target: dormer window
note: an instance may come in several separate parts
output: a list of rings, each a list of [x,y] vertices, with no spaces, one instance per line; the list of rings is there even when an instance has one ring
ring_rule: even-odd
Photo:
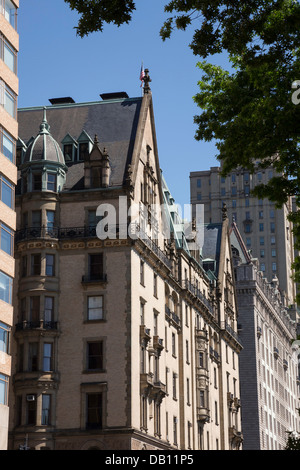
[[[83,161],[87,160],[93,146],[93,141],[87,133],[83,130],[77,140],[78,144],[78,159],[79,161]]]
[[[89,153],[89,144],[87,143],[80,143],[79,145],[78,160],[84,160],[88,157]]]
[[[72,162],[76,160],[77,153],[77,149],[78,145],[76,140],[69,134],[68,133],[62,141],[63,151],[64,158],[66,163]]]

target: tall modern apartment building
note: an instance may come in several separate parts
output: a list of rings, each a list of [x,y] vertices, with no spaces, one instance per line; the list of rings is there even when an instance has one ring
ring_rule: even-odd
[[[0,127],[0,449],[6,449],[7,445],[9,410],[8,404],[9,384],[11,373],[11,357],[9,347],[9,339],[13,321],[12,291],[15,268],[14,257],[14,232],[16,228],[15,197],[15,187],[17,183],[17,169],[15,164],[16,154],[16,144],[18,137],[17,110],[18,81],[17,70],[17,54],[19,47],[19,40],[17,30],[17,11],[19,4],[19,0],[0,0],[0,7]]]
[[[194,208],[196,204],[204,204],[204,221],[207,223],[220,221],[223,204],[226,204],[229,218],[236,223],[247,248],[258,261],[260,270],[270,283],[275,276],[279,281],[279,288],[286,300],[287,305],[295,303],[295,284],[291,277],[292,273],[291,266],[294,259],[294,253],[291,223],[287,219],[287,215],[293,205],[291,200],[287,205],[280,209],[276,209],[273,203],[266,199],[260,200],[251,196],[251,190],[258,184],[267,182],[273,175],[273,168],[260,170],[251,175],[247,170],[239,169],[225,178],[221,176],[221,167],[212,167],[206,171],[198,171],[190,173],[190,185],[191,203]]]

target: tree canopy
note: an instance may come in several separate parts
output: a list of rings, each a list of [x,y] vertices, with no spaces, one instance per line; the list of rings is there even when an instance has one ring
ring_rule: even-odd
[[[299,146],[300,78],[299,48],[300,42],[300,6],[297,0],[170,0],[163,8],[170,16],[162,25],[160,33],[162,40],[167,40],[175,29],[184,30],[189,27],[193,27],[193,37],[190,46],[194,54],[202,60],[198,65],[202,72],[198,94],[193,98],[202,112],[193,119],[196,125],[195,138],[199,140],[216,140],[224,176],[237,167],[243,167],[252,170],[272,165],[277,173],[267,184],[255,187],[254,194],[261,198],[270,198],[279,208],[288,201],[289,196],[295,196],[296,206],[300,207],[300,159]],[[64,0],[81,15],[77,27],[77,34],[82,37],[96,31],[102,31],[105,23],[112,23],[118,26],[130,22],[138,3],[131,0]],[[228,71],[206,62],[207,58],[224,52],[231,61],[232,70]],[[293,221],[296,240],[296,249],[300,250],[300,213],[297,209],[288,216]],[[296,281],[300,284],[300,257],[294,263]]]

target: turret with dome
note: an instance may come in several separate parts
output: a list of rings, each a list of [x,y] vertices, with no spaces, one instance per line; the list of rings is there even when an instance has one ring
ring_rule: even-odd
[[[49,191],[60,192],[65,184],[67,168],[64,157],[59,145],[50,133],[50,127],[47,121],[46,114],[46,108],[44,108],[43,119],[40,125],[40,130],[36,137],[31,138],[27,145],[22,165],[20,166],[22,179],[22,192]]]

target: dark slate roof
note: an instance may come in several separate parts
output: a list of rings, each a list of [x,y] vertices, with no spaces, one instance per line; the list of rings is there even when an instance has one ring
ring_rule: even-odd
[[[71,103],[46,107],[47,122],[50,126],[50,134],[62,147],[61,142],[68,133],[76,140],[84,130],[93,139],[97,134],[101,149],[105,147],[109,156],[112,170],[111,177],[111,186],[118,186],[123,184],[127,166],[131,161],[133,148],[135,140],[142,98],[121,99],[109,100],[88,103]],[[26,143],[38,134],[43,115],[44,107],[18,109],[19,135],[20,139]],[[83,162],[68,164],[67,181],[64,190],[71,189],[83,189]]]

